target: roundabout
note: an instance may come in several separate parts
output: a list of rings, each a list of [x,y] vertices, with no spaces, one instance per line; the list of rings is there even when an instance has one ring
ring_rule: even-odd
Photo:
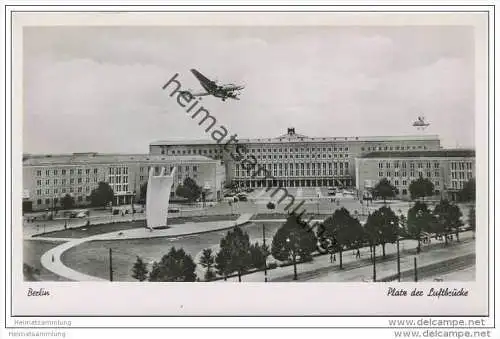
[[[97,241],[102,242],[110,242],[120,241],[125,242],[135,240],[161,238],[173,238],[200,234],[223,230],[248,223],[253,214],[243,214],[235,221],[219,221],[188,223],[172,225],[169,229],[152,230],[145,228],[138,228],[99,234],[84,238],[74,239],[57,239],[66,241],[64,243],[49,250],[42,255],[40,260],[43,267],[59,276],[75,281],[106,281],[107,279],[83,273],[75,270],[67,266],[63,261],[63,255],[68,251],[78,246],[83,244]],[[43,238],[37,238],[40,240],[47,240]],[[156,260],[160,260],[159,256]]]

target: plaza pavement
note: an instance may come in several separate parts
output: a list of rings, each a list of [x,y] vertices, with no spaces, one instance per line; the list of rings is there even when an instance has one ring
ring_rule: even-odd
[[[162,237],[172,237],[202,233],[231,228],[235,226],[247,223],[251,218],[253,214],[243,214],[235,221],[223,221],[177,224],[167,229],[151,230],[147,228],[140,228],[113,232],[95,235],[86,238],[70,239],[56,239],[66,241],[66,242],[44,253],[40,260],[43,267],[52,272],[67,279],[77,281],[105,281],[105,280],[76,271],[64,265],[61,260],[62,254],[66,251],[85,242],[100,240],[123,240]],[[54,240],[54,238],[47,238],[37,237],[36,240]]]
[[[352,251],[343,251],[343,270],[339,270],[339,257],[337,253],[335,263],[330,263],[330,255],[317,256],[310,262],[297,264],[298,282],[304,281],[325,282],[370,282],[373,276],[373,268],[369,248],[365,247],[360,249],[361,259],[356,259]],[[475,253],[475,243],[472,239],[472,232],[465,232],[460,235],[461,243],[453,242],[445,248],[440,242],[430,249],[423,245],[421,254],[415,255],[415,249],[418,243],[414,240],[406,240],[400,241],[400,254],[401,272],[413,270],[413,258],[417,257],[417,267],[421,267],[434,264],[455,258]],[[397,273],[396,244],[386,244],[386,260],[382,259],[382,250],[380,246],[377,247],[376,275],[378,280],[386,278]],[[278,282],[283,281],[293,281],[293,265],[267,270],[268,281]],[[242,276],[242,282],[264,282],[265,275],[264,271],[260,271]],[[227,282],[238,282],[238,277],[227,278]],[[217,282],[225,282],[223,279]],[[436,244],[434,240],[432,245]]]

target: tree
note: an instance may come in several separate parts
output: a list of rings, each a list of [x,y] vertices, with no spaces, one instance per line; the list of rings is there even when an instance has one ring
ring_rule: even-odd
[[[250,243],[248,234],[242,231],[240,227],[236,226],[233,230],[228,232],[225,237],[220,240],[220,250],[218,256],[215,258],[218,265],[218,270],[223,273],[224,277],[233,272],[237,272],[239,282],[241,282],[241,276],[250,266]]]
[[[176,190],[176,194],[181,197],[185,198],[190,202],[195,202],[200,196],[202,192],[202,188],[201,187],[197,185],[195,181],[189,177],[186,177],[183,182],[183,184],[178,186]]]
[[[267,209],[271,210],[275,209],[275,205],[274,203],[270,201],[271,202],[268,202],[266,206],[267,208]]]
[[[421,244],[422,236],[424,232],[429,232],[433,224],[433,216],[431,212],[426,204],[422,202],[416,202],[414,206],[408,210],[407,227],[408,235],[418,241],[417,249],[417,253],[419,253],[421,249]]]
[[[395,243],[399,235],[399,219],[390,207],[383,206],[374,212],[368,217],[366,225],[368,229],[368,234],[371,235],[374,245],[381,244],[383,252],[383,258],[386,255],[385,250],[385,243]]]
[[[62,209],[66,209],[65,210],[73,208],[75,204],[75,200],[74,197],[69,194],[66,194],[66,195],[62,197],[60,202],[61,204]]]
[[[148,272],[147,265],[138,255],[137,259],[132,269],[132,277],[137,280],[141,281],[141,282],[146,280]]]
[[[90,197],[91,203],[94,206],[100,206],[105,207],[111,202],[113,202],[114,198],[114,192],[110,185],[107,183],[102,181],[98,183],[98,187],[92,190]]]
[[[251,245],[250,248],[250,263],[251,267],[258,269],[264,268],[269,252],[268,246],[261,245],[260,246],[258,242],[256,243]]]
[[[463,225],[461,218],[462,214],[460,210],[456,205],[452,204],[447,200],[441,200],[439,204],[435,206],[434,213],[437,222],[434,223],[436,236],[441,235],[445,235],[445,245],[449,244],[448,243],[448,236],[454,228],[455,230],[458,242],[459,240],[459,227]]]
[[[140,203],[145,204],[146,202],[147,191],[148,183],[146,182],[140,186],[139,201]]]
[[[224,277],[224,280],[226,280],[228,275],[232,272],[230,266],[230,259],[229,246],[224,246],[224,249],[222,249],[216,254],[215,261],[215,267],[217,271],[217,274]],[[223,241],[222,239],[221,242]]]
[[[469,210],[468,218],[468,222],[471,229],[473,233],[473,239],[475,239],[476,227],[475,207],[475,205],[474,204]]]
[[[332,216],[328,217],[323,224],[324,231],[321,236],[320,242],[322,242],[325,238],[330,245],[330,250],[333,252],[339,252],[339,266],[342,270],[342,258],[343,248],[351,246],[357,242],[359,247],[359,241],[362,236],[362,229],[359,221],[351,216],[348,210],[342,207],[342,208],[335,210]]]
[[[386,178],[382,178],[376,185],[373,189],[372,192],[373,196],[382,198],[385,204],[387,198],[391,198],[395,197],[398,192],[397,188],[391,184],[389,180]]]
[[[313,232],[309,230],[307,223],[294,213],[291,213],[284,224],[280,227],[273,237],[271,251],[272,255],[277,259],[281,261],[291,260],[294,266],[294,280],[297,280],[297,260],[305,261],[311,258],[311,254],[315,251],[317,240]]]
[[[208,248],[203,250],[202,255],[200,259],[200,263],[202,267],[206,268],[205,279],[207,281],[209,281],[215,277],[215,273],[211,270],[215,263],[215,258],[213,252],[211,248]]]
[[[173,246],[168,253],[162,257],[161,262],[154,262],[152,269],[149,275],[149,281],[158,282],[192,282],[196,281],[196,275],[195,273],[196,265],[190,255],[186,254],[182,248],[178,250]]]
[[[416,180],[414,180],[410,183],[409,188],[411,199],[414,200],[420,198],[424,198],[427,196],[432,196],[434,193],[434,184],[427,178],[420,177]]]
[[[472,178],[465,183],[463,187],[458,193],[458,200],[464,202],[475,202],[476,194],[476,189],[475,178]]]

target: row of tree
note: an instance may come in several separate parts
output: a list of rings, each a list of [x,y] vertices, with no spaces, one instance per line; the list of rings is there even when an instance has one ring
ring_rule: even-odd
[[[204,249],[200,258],[200,265],[206,269],[204,279],[208,281],[212,280],[218,275],[225,278],[236,272],[240,281],[243,274],[249,270],[254,269],[260,269],[264,267],[269,253],[267,246],[260,245],[258,242],[253,244],[250,243],[249,235],[239,227],[236,227],[230,231],[220,240],[219,250],[216,254],[211,248]],[[139,257],[137,259],[132,269],[132,276],[139,281],[197,281],[196,269],[196,265],[191,256],[182,249],[175,249],[174,247],[158,262],[153,262],[151,271],[149,271],[146,263]]]
[[[91,193],[89,197],[91,206],[96,207],[106,207],[113,202],[114,196],[114,192],[108,183],[103,182],[99,182],[97,187],[91,191]],[[65,210],[75,208],[76,204],[75,198],[70,194],[65,194],[60,201],[60,207]]]
[[[198,185],[195,180],[189,177],[186,177],[181,185],[178,185],[175,192],[177,196],[185,198],[189,202],[194,202],[199,199],[204,197],[204,193],[202,187]],[[139,202],[145,204],[146,202],[147,185],[148,186],[147,182],[140,186],[139,197]]]
[[[444,198],[431,210],[425,202],[417,201],[408,211],[407,216],[397,216],[390,207],[383,206],[369,215],[364,226],[344,208],[338,209],[319,226],[316,232],[311,231],[311,227],[297,215],[291,213],[285,222],[273,236],[271,249],[258,243],[251,244],[247,233],[237,226],[220,240],[219,251],[215,254],[211,248],[203,250],[200,263],[206,270],[205,280],[212,280],[218,275],[225,278],[236,272],[241,282],[241,275],[251,269],[263,269],[270,253],[276,260],[293,263],[295,280],[297,276],[297,263],[310,260],[319,246],[331,253],[339,253],[339,266],[342,268],[342,251],[368,246],[373,254],[377,246],[381,245],[383,258],[385,254],[385,244],[396,242],[398,238],[417,239],[417,252],[420,252],[422,240],[431,233],[436,237],[444,237],[446,247],[449,234],[455,233],[458,242],[460,228],[463,224],[461,209]],[[150,273],[146,264],[139,257],[133,268],[133,277],[141,281],[195,281],[197,278],[195,273],[196,265],[190,255],[186,254],[183,249],[172,248],[159,262],[154,262]],[[475,182],[472,178],[458,194],[460,201],[475,202]],[[469,208],[468,223],[471,230],[476,233],[475,204]],[[417,180],[415,185],[430,186]],[[418,197],[426,196],[417,194]]]
[[[415,200],[435,195],[436,193],[434,185],[428,178],[419,177],[418,179],[412,181],[409,186],[409,191],[411,200]],[[380,198],[386,201],[386,199],[394,198],[399,192],[397,188],[393,185],[390,182],[387,178],[382,178],[373,188],[371,192],[374,198]],[[458,201],[475,201],[475,179],[473,178],[464,184],[464,186],[457,194]]]

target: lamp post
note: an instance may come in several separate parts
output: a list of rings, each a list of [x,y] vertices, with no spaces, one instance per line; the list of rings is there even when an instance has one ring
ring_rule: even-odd
[[[319,206],[320,202],[320,194],[318,194],[317,207],[317,213],[319,216],[320,212]]]
[[[292,259],[294,267],[294,275],[293,280],[297,280],[297,275],[296,258],[296,244],[294,243],[293,245],[294,247],[292,251]],[[287,236],[286,241],[288,244],[289,247],[291,241],[289,237],[288,237]]]
[[[397,225],[396,237],[397,255],[397,278],[399,283],[400,281],[401,276],[400,265],[400,248],[399,243],[400,239],[399,224],[398,222]],[[394,221],[389,222],[394,226]]]
[[[265,251],[264,269],[265,277],[265,282],[269,281],[268,280],[267,273],[267,252],[266,245],[265,228],[265,223],[263,223],[262,234],[263,232],[263,251]]]
[[[376,246],[374,242],[373,249],[373,282],[376,282]]]

